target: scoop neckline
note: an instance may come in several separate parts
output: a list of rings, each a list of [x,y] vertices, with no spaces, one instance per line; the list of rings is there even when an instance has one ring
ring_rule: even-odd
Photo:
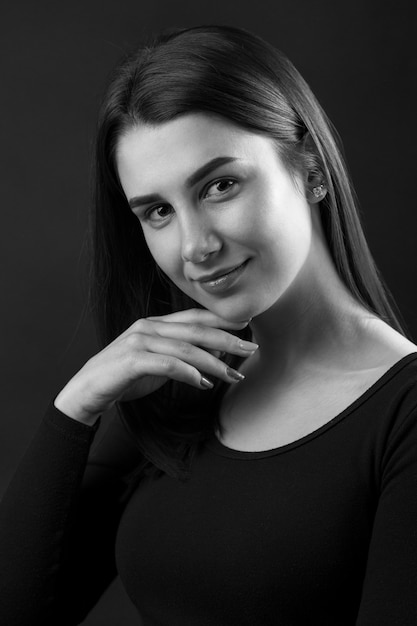
[[[282,454],[305,444],[319,436],[339,423],[346,417],[351,414],[371,397],[410,362],[417,360],[417,352],[412,352],[405,356],[395,363],[378,379],[366,390],[348,406],[325,424],[308,434],[290,443],[270,449],[259,451],[247,451],[231,448],[220,442],[215,433],[207,440],[206,445],[211,451],[221,456],[246,460],[259,459]]]

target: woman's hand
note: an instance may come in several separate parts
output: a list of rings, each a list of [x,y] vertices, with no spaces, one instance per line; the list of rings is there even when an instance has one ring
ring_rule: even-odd
[[[237,382],[244,377],[227,366],[217,357],[223,352],[244,357],[250,356],[257,348],[256,344],[238,338],[226,330],[242,330],[249,322],[229,322],[205,309],[190,309],[163,316],[139,319],[104,349],[89,360],[56,397],[54,405],[68,416],[91,425],[96,421],[100,414],[112,407],[116,401],[130,400],[142,397],[158,389],[170,378],[204,390],[214,386],[206,376],[218,378],[230,383]]]

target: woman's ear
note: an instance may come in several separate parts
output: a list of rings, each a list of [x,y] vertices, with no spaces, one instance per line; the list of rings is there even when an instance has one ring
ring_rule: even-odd
[[[305,166],[306,176],[305,184],[307,199],[310,204],[315,204],[323,200],[327,193],[327,188],[324,175],[321,166],[321,160],[316,145],[308,131],[307,131],[303,139],[304,162]]]
[[[307,187],[308,199],[309,203],[312,204],[318,203],[323,200],[327,193],[327,188],[324,182],[320,182],[319,184],[312,184]]]

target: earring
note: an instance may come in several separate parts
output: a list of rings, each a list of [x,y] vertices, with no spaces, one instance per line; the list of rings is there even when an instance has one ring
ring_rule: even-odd
[[[312,192],[317,199],[321,199],[326,194],[327,190],[324,184],[320,184],[320,185],[313,187]]]

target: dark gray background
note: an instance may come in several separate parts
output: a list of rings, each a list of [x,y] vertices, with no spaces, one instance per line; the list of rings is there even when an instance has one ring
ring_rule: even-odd
[[[0,450],[0,493],[4,490],[50,399],[97,348],[90,317],[85,313],[86,289],[85,235],[89,197],[89,160],[98,104],[105,78],[123,52],[152,30],[167,26],[187,26],[202,23],[223,23],[246,27],[265,38],[286,52],[310,84],[342,136],[349,166],[359,196],[363,222],[372,252],[416,342],[417,335],[416,248],[415,65],[414,47],[416,24],[412,17],[412,2],[355,1],[351,2],[294,0],[245,2],[213,0],[209,2],[156,0],[152,2],[127,1],[41,2],[3,0],[0,11],[1,71],[1,232],[1,360],[2,408]],[[102,626],[139,624],[136,614],[116,582],[84,624]]]

